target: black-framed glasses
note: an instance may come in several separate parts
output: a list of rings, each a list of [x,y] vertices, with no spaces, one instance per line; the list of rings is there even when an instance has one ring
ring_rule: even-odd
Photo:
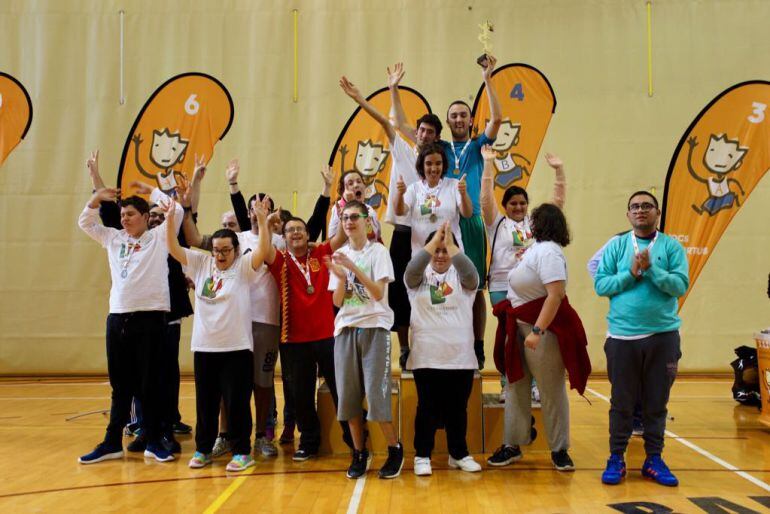
[[[368,214],[356,213],[352,213],[354,214],[343,214],[341,218],[343,222],[351,221],[355,222],[359,220],[360,219],[364,219],[368,217]]]
[[[643,212],[647,212],[655,208],[654,204],[647,202],[640,203],[634,203],[630,204],[628,210],[631,212],[637,212],[641,211]]]
[[[215,255],[226,256],[228,256],[234,249],[234,247],[230,247],[226,248],[213,248],[211,252]]]

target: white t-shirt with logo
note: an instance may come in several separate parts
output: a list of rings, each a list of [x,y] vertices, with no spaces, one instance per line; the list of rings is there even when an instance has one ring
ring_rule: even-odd
[[[194,250],[184,249],[187,261],[185,272],[195,282],[195,310],[191,346],[192,352],[226,352],[244,350],[253,351],[253,341],[252,337],[250,287],[258,273],[251,267],[251,258],[239,256],[227,270],[217,270],[213,256]]]
[[[393,157],[389,182],[389,190],[392,197],[397,188],[398,177],[401,176],[406,186],[421,180],[416,170],[416,159],[417,157],[416,148],[411,147],[397,132],[390,148]],[[393,224],[405,225],[410,226],[410,222],[408,214],[403,216],[396,215],[394,202],[389,201],[387,205],[384,221]]]
[[[250,286],[251,316],[252,321],[276,326],[280,324],[279,316],[280,312],[278,289],[276,283],[264,263],[256,272],[256,277]],[[251,231],[237,232],[241,255],[250,260],[253,251],[257,250],[259,243],[259,236]],[[272,245],[283,244],[283,237],[271,233]]]
[[[146,231],[138,238],[130,237],[126,231],[103,226],[99,218],[99,208],[92,209],[86,205],[78,220],[79,227],[90,237],[101,244],[107,251],[112,285],[110,292],[110,313],[123,313],[143,311],[170,311],[170,297],[168,283],[168,250],[166,242],[166,221],[157,227]],[[167,202],[169,197],[155,187],[150,196],[151,202],[158,204]],[[179,231],[184,213],[180,205],[176,203],[175,216],[175,232]]]
[[[477,290],[467,290],[462,287],[459,275],[453,265],[443,274],[436,273],[429,264],[424,271],[422,283],[416,288],[407,290],[411,306],[411,316],[410,323],[412,330],[411,341],[412,345],[407,364],[408,369],[435,368],[433,369],[476,369],[478,364],[474,351],[473,316],[473,305]]]
[[[408,186],[403,200],[408,209],[408,215],[412,229],[411,239],[412,257],[425,246],[427,237],[447,221],[451,222],[450,227],[457,240],[458,247],[463,248],[459,223],[462,199],[458,189],[458,179],[443,177],[436,186],[431,189],[423,179]]]
[[[358,280],[352,272],[346,270],[346,291],[344,301],[335,319],[335,337],[346,327],[369,328],[384,328],[390,330],[394,321],[394,314],[388,303],[388,287],[386,283],[383,296],[378,302],[369,296],[369,292]],[[366,274],[375,282],[386,279],[388,283],[394,281],[394,272],[389,253],[386,247],[380,243],[368,241],[362,250],[353,250],[348,243],[336,251],[346,255]],[[330,277],[328,289],[333,292],[336,288],[339,280],[335,274],[330,272]]]
[[[547,296],[547,291],[544,284],[560,281],[567,281],[567,271],[566,260],[562,248],[556,243],[551,241],[539,242],[535,241],[524,253],[519,264],[509,272],[508,277],[507,297],[514,308],[534,300]]]
[[[528,215],[521,221],[517,222],[498,213],[492,225],[487,225],[486,228],[490,249],[494,248],[489,274],[489,291],[506,291],[508,287],[508,274],[519,262],[524,250],[533,243],[530,219]]]

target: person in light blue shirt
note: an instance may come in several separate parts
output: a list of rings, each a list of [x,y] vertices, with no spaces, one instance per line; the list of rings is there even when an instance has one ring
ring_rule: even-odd
[[[657,230],[660,213],[657,199],[649,192],[639,191],[629,197],[627,216],[633,230],[612,239],[606,246],[594,279],[595,293],[609,298],[608,331],[605,347],[608,375],[612,387],[609,419],[611,455],[602,477],[602,483],[613,485],[621,482],[626,473],[624,455],[632,429],[632,417],[635,401],[641,395],[644,430],[644,444],[647,457],[642,467],[642,475],[668,486],[676,486],[678,481],[661,458],[670,389],[673,384],[681,355],[679,331],[678,298],[684,295],[689,286],[688,264],[684,248],[677,240]]]

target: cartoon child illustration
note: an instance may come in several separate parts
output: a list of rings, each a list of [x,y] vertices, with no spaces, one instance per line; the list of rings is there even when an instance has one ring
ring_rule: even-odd
[[[741,206],[740,197],[730,189],[730,184],[736,184],[741,196],[745,196],[745,192],[739,181],[733,178],[728,178],[728,174],[738,169],[749,149],[748,147],[741,147],[739,140],[729,140],[725,134],[715,135],[711,134],[708,146],[703,156],[703,164],[712,176],[707,178],[703,178],[697,174],[692,165],[693,152],[698,143],[697,139],[694,135],[687,140],[689,147],[687,163],[689,172],[694,179],[706,185],[709,195],[699,208],[693,203],[692,208],[699,214],[706,212],[712,216],[721,210],[733,208],[733,204]]]
[[[183,161],[189,141],[182,138],[179,132],[171,134],[165,127],[162,131],[153,130],[153,140],[149,155],[151,163],[162,170],[155,175],[151,174],[142,167],[139,155],[140,146],[143,141],[139,132],[132,137],[135,148],[135,161],[137,169],[146,177],[157,180],[159,189],[165,192],[172,192],[178,184],[176,177],[183,177],[182,173],[172,168]]]
[[[383,144],[375,144],[370,140],[358,141],[354,165],[354,169],[361,174],[366,187],[365,192],[365,203],[376,209],[384,202],[387,203],[388,188],[384,182],[376,177],[385,167],[390,150],[385,150]],[[339,150],[341,155],[341,172],[346,171],[345,164],[345,158],[349,151],[346,145],[342,145]]]
[[[497,173],[495,177],[495,183],[497,187],[505,189],[517,181],[521,180],[525,174],[530,175],[532,171],[528,168],[532,165],[523,155],[515,153],[510,150],[514,147],[517,146],[520,138],[521,126],[519,123],[513,123],[509,119],[502,121],[496,140],[491,146],[497,153],[494,163]]]

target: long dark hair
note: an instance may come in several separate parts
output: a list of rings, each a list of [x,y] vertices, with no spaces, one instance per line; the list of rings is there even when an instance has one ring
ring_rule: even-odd
[[[528,195],[525,189],[518,186],[511,186],[505,190],[502,199],[502,206],[504,210],[511,197],[517,195],[522,195],[527,203],[529,203]]]
[[[537,242],[551,241],[556,243],[563,247],[567,246],[570,242],[570,234],[566,219],[561,209],[554,204],[548,203],[544,203],[532,210],[531,219],[533,236]]]
[[[425,179],[424,164],[426,157],[433,154],[437,154],[441,155],[442,161],[442,172],[441,177],[443,178],[447,171],[448,167],[448,162],[442,146],[437,143],[431,143],[421,148],[416,160],[415,166],[418,174],[422,179]]]

